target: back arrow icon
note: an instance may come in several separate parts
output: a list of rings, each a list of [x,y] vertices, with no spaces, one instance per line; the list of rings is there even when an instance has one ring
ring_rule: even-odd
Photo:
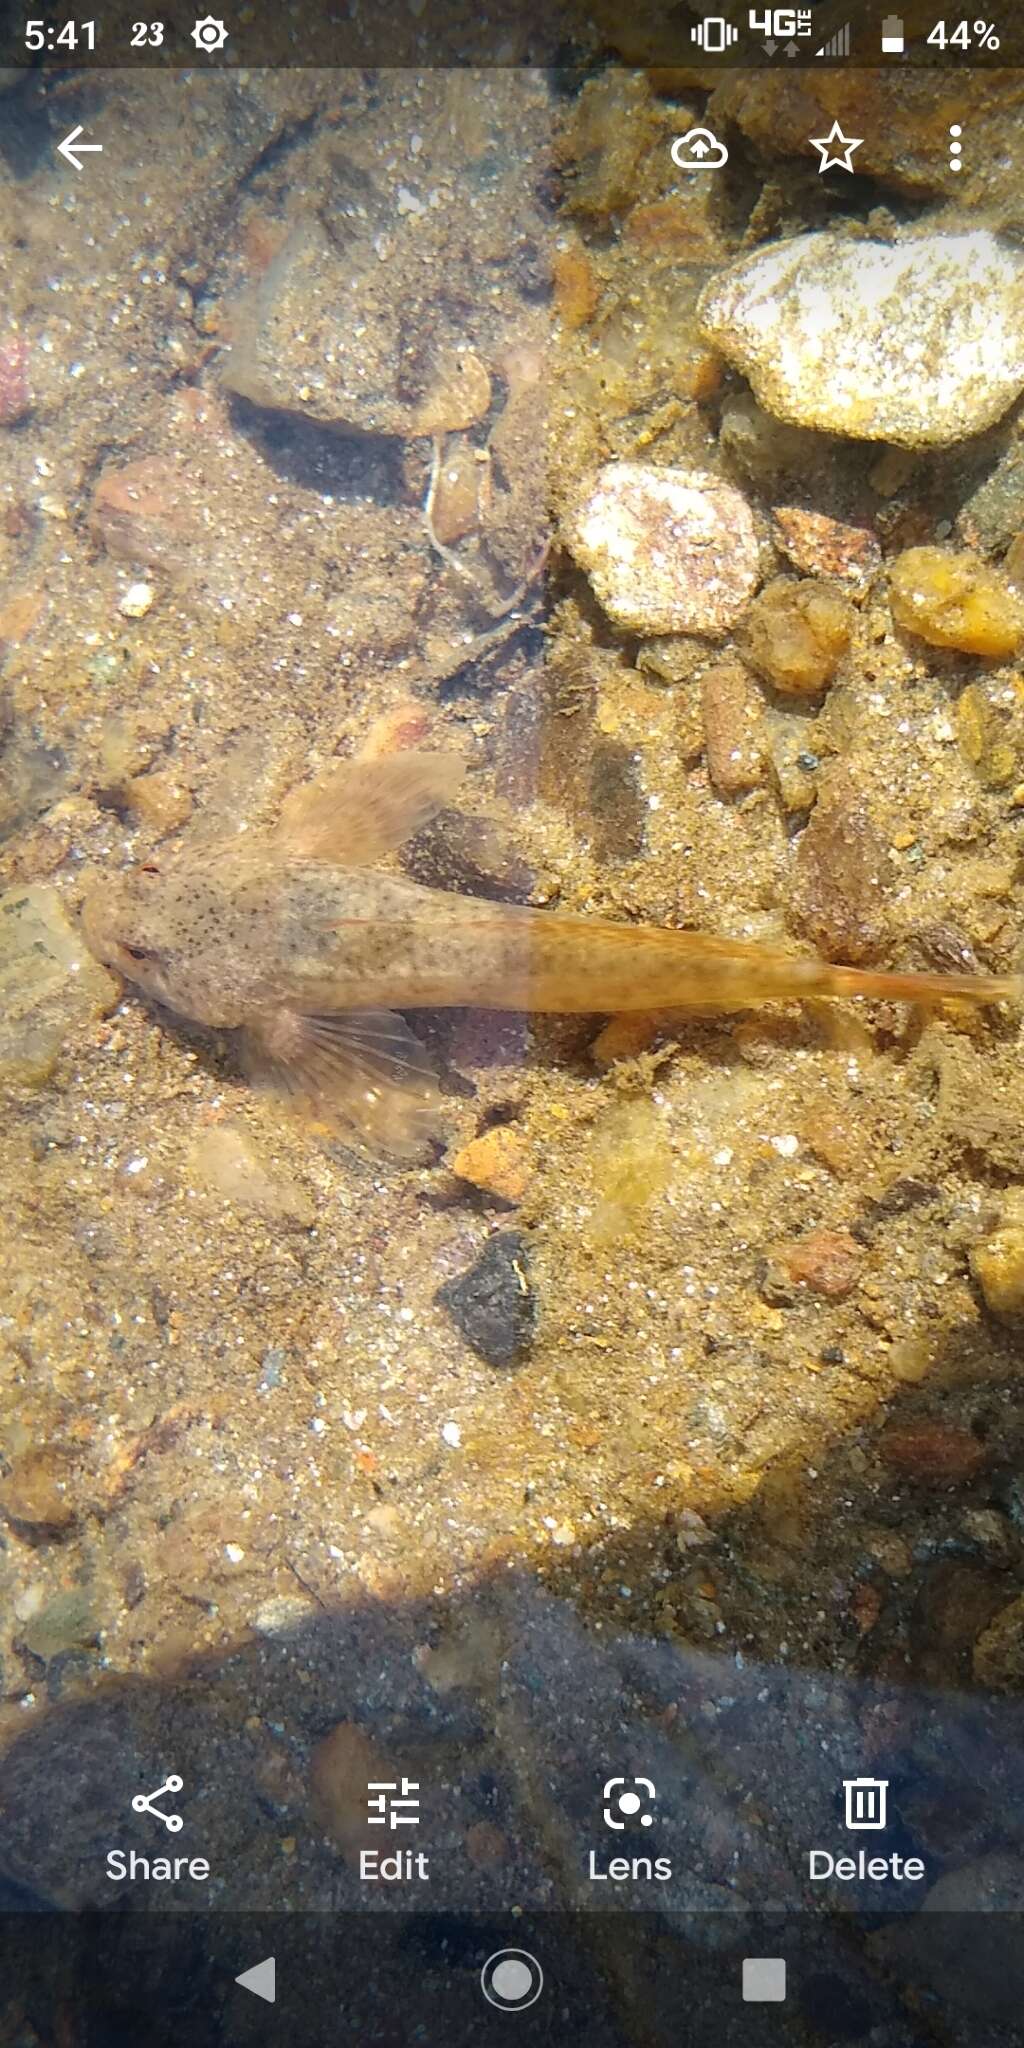
[[[103,144],[83,142],[79,140],[84,131],[79,124],[58,145],[59,153],[79,172],[82,167],[79,155],[88,152],[102,152]]]

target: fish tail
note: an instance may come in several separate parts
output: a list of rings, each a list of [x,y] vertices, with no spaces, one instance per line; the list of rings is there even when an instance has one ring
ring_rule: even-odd
[[[939,1001],[952,998],[988,1004],[999,1003],[1021,1004],[1024,1000],[1024,975],[991,976],[959,973],[893,972],[822,964],[819,994],[836,997],[860,997],[917,1002]]]

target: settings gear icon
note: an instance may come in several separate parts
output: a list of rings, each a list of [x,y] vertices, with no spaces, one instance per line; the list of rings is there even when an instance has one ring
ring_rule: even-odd
[[[228,32],[223,21],[215,18],[211,15],[197,20],[191,33],[193,41],[198,48],[210,53],[220,50],[227,40]]]

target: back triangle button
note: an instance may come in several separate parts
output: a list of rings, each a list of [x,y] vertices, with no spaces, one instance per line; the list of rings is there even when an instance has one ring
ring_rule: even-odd
[[[276,1999],[276,1968],[274,1956],[269,1956],[245,1972],[237,1976],[234,1981],[239,1985],[269,2003],[274,2003]]]

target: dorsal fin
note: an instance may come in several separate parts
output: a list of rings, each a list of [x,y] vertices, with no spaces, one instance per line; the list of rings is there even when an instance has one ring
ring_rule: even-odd
[[[408,751],[371,761],[343,761],[315,781],[299,786],[286,797],[274,838],[285,855],[347,866],[368,865],[394,851],[455,796],[463,778],[466,764],[455,754]]]

